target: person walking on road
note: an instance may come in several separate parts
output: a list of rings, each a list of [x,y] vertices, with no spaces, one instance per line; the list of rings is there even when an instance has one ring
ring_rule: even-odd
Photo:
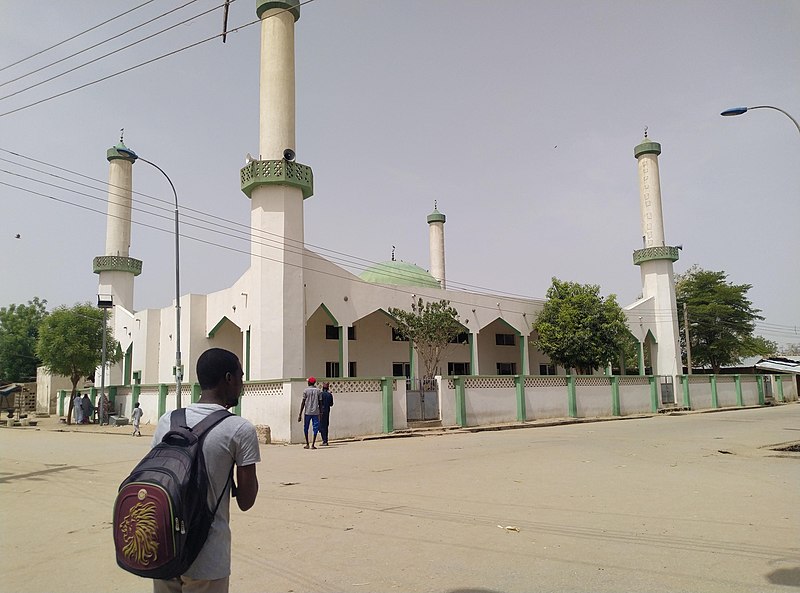
[[[74,420],[77,425],[83,424],[83,411],[82,402],[80,393],[76,393],[73,400],[73,408]]]
[[[133,431],[132,436],[141,436],[140,427],[140,423],[143,413],[142,409],[140,407],[139,402],[134,403],[134,408],[132,412],[132,417]]]
[[[88,394],[84,394],[81,401],[82,413],[82,417],[81,424],[89,424],[92,418],[94,410],[94,406],[89,398]]]
[[[310,448],[316,449],[315,443],[319,432],[320,420],[319,414],[321,395],[322,392],[315,386],[316,380],[313,376],[308,378],[307,382],[308,386],[303,393],[300,410],[298,416],[298,422],[304,421],[304,432],[306,444],[304,448],[309,450],[309,438],[308,433],[310,423],[313,427],[313,437]]]
[[[320,402],[320,431],[322,438],[322,446],[328,446],[328,436],[330,412],[330,408],[333,407],[334,403],[333,395],[330,391],[330,385],[328,382],[324,382],[322,386],[322,390]]]
[[[261,459],[256,429],[248,420],[232,414],[208,432],[203,443],[203,451],[209,479],[207,504],[212,508],[222,496],[207,538],[196,560],[182,576],[167,580],[153,579],[154,593],[228,593],[231,570],[230,494],[232,489],[240,510],[247,511],[254,505],[258,492],[256,465]],[[244,375],[239,359],[234,353],[218,348],[212,348],[201,355],[197,363],[197,376],[201,389],[201,399],[186,408],[186,421],[190,428],[214,412],[236,406],[242,393]],[[170,429],[171,411],[160,418],[151,446],[156,446]],[[228,480],[236,466],[236,482],[229,489]]]

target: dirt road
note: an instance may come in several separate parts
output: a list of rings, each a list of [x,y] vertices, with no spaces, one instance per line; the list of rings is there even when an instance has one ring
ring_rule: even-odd
[[[800,586],[800,453],[781,453],[764,447],[800,440],[800,404],[779,407],[527,429],[341,443],[314,451],[297,446],[262,445],[261,490],[256,506],[246,514],[232,508],[234,550],[232,592],[504,591],[777,592]],[[149,447],[149,438],[131,438],[128,428],[56,432],[53,421],[40,428],[0,429],[0,505],[2,573],[0,591],[28,592],[149,591],[150,583],[119,570],[114,562],[109,513],[118,484]]]

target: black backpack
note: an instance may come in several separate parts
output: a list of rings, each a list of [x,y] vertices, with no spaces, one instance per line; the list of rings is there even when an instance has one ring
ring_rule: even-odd
[[[213,412],[192,428],[187,427],[185,408],[172,411],[170,418],[170,429],[163,438],[139,463],[122,483],[115,501],[112,527],[118,565],[125,570],[142,577],[157,579],[170,579],[184,574],[196,559],[205,542],[218,507],[232,477],[233,468],[213,510],[209,508],[207,499],[209,483],[202,447],[204,438],[211,428],[233,414],[225,410]]]

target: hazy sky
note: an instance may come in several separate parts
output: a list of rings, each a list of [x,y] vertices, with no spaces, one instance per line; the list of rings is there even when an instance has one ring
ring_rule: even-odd
[[[778,342],[800,342],[800,134],[789,119],[777,111],[761,110],[725,119],[718,112],[731,106],[776,105],[800,118],[800,3],[793,1],[638,1],[316,0],[302,7],[296,30],[297,108],[297,160],[314,168],[315,195],[305,202],[306,243],[340,263],[343,254],[374,261],[388,261],[394,244],[397,258],[429,267],[427,217],[436,201],[446,216],[447,280],[532,297],[543,297],[553,277],[598,285],[626,306],[641,293],[639,269],[632,264],[631,252],[641,247],[637,169],[633,151],[648,125],[650,138],[663,144],[660,165],[667,244],[684,246],[676,272],[693,265],[727,272],[731,282],[753,284],[750,297],[766,318],[757,331]],[[208,293],[231,285],[248,267],[249,201],[240,190],[239,173],[246,153],[258,154],[258,24],[153,63],[21,111],[8,112],[102,78],[220,33],[223,14],[218,10],[27,91],[7,96],[221,4],[223,0],[199,0],[149,25],[17,81],[11,81],[171,10],[181,3],[153,0],[134,12],[0,73],[0,306],[42,297],[52,306],[96,299],[97,285],[91,259],[105,252],[107,153],[125,127],[125,144],[169,173],[184,209],[210,214],[214,223],[182,227],[181,293]],[[0,0],[0,69],[145,2]],[[134,221],[131,256],[145,261],[135,289],[136,309],[171,306],[174,290],[172,195],[166,180],[147,164],[134,166],[134,190],[162,201],[135,196]],[[235,0],[230,6],[229,29],[255,21],[254,0]]]

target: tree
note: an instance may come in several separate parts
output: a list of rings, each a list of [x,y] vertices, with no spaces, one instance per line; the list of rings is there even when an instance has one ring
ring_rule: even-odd
[[[764,319],[746,296],[752,285],[748,284],[737,285],[727,282],[727,274],[723,271],[707,271],[695,265],[681,275],[677,276],[676,291],[678,310],[682,311],[685,303],[690,327],[692,365],[710,366],[716,374],[723,365],[738,364],[743,357],[773,354],[777,345],[754,334],[756,320]],[[681,346],[685,353],[686,339],[683,315],[679,315]]]
[[[73,386],[67,416],[67,424],[71,423],[73,405],[78,383],[82,377],[92,376],[102,360],[102,342],[104,328],[106,333],[106,342],[107,360],[112,363],[118,360],[118,345],[110,329],[103,327],[103,312],[88,303],[82,303],[69,308],[62,306],[51,312],[40,325],[36,351],[45,367],[52,373],[69,377]]]
[[[464,326],[459,322],[458,313],[447,300],[426,303],[420,298],[416,303],[412,303],[412,312],[397,308],[390,308],[389,313],[393,318],[393,325],[401,336],[412,341],[423,363],[424,369],[424,380],[430,381],[433,377],[444,354],[450,345],[464,330]]]
[[[800,355],[800,343],[787,343],[783,347],[779,349],[779,354],[786,356],[796,356]]]
[[[548,299],[533,325],[539,337],[534,344],[555,363],[569,369],[595,370],[617,359],[629,340],[626,319],[613,294],[604,299],[599,293],[599,286],[562,281],[554,277],[546,295]]]
[[[40,322],[47,316],[46,307],[47,301],[34,297],[27,305],[23,304],[0,308],[0,381],[9,382],[19,382],[29,380],[36,377],[36,368],[42,363],[36,354],[36,344]]]

